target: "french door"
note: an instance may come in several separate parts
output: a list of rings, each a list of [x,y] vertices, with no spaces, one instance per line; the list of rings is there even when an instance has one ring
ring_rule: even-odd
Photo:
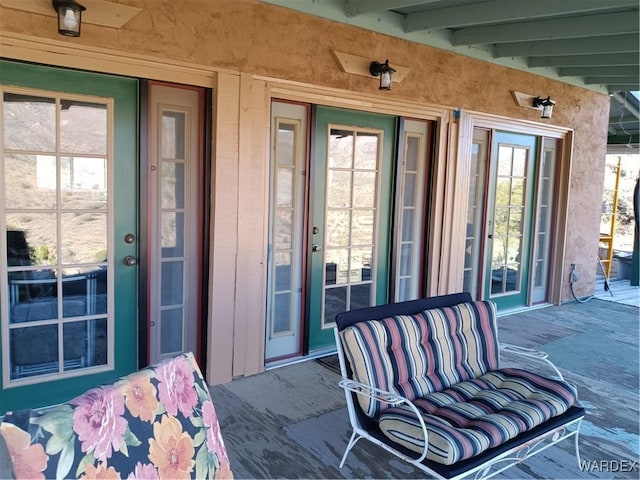
[[[463,289],[474,297],[495,300],[501,311],[513,310],[548,301],[552,259],[554,255],[553,226],[556,221],[555,206],[556,175],[562,144],[561,139],[496,131],[475,127],[472,144],[470,190],[468,204]]]
[[[529,303],[529,290],[532,239],[534,230],[533,218],[535,195],[534,181],[536,177],[537,137],[526,135],[494,131],[491,165],[489,173],[490,183],[486,232],[487,236],[485,297],[495,301],[501,310],[523,307]]]
[[[274,101],[272,108],[271,206],[266,345],[266,361],[299,354],[306,350],[312,353],[335,347],[331,328],[337,312],[387,302],[389,294],[389,277],[392,203],[391,199],[394,168],[395,117],[324,107],[314,107],[314,124],[311,129],[307,127],[311,106]],[[307,133],[311,130],[311,156],[307,154]]]
[[[390,254],[391,188],[393,175],[396,117],[358,112],[317,106],[314,129],[315,146],[311,174],[312,205],[310,216],[308,299],[309,351],[334,346],[333,329],[335,315],[339,312],[386,302],[388,298]]]
[[[203,132],[201,109],[203,89],[151,83],[149,89],[149,162],[147,176],[149,188],[149,233],[148,237],[149,253],[148,271],[149,293],[149,312],[147,326],[149,341],[149,361],[153,363],[187,350],[198,356],[200,336],[202,285],[202,242],[203,222],[202,213],[204,180],[202,154]]]
[[[391,266],[392,275],[391,298],[396,302],[418,299],[423,295],[424,283],[423,273],[425,264],[424,258],[427,247],[426,235],[428,195],[428,156],[431,126],[429,122],[402,118],[401,122],[395,185],[396,185],[393,237],[393,260]]]
[[[0,390],[0,414],[10,409],[48,405],[66,400],[93,386],[131,372],[137,368],[137,258],[138,254],[137,99],[137,80],[0,61],[1,118],[0,156],[0,229],[5,233],[0,238],[0,304],[2,384]]]
[[[271,154],[271,167],[268,287],[265,356],[268,361],[302,354],[304,306],[303,286],[305,275],[305,238],[308,198],[307,172],[308,166],[307,142],[309,106],[282,102],[273,102],[271,118],[272,143]]]

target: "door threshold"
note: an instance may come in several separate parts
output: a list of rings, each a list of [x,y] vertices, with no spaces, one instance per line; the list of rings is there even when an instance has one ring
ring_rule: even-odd
[[[270,362],[265,365],[265,371],[267,371],[282,367],[304,362],[332,355],[337,353],[336,347],[330,347],[324,349],[316,350],[304,356],[296,356]]]
[[[498,312],[498,317],[502,317],[511,315],[540,309],[548,307],[553,306],[553,303],[541,303],[529,306],[517,307]]]

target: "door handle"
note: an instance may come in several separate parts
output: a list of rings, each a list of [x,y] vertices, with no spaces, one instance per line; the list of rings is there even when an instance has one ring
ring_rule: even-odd
[[[137,263],[137,261],[135,257],[129,255],[129,256],[124,257],[123,261],[124,265],[129,266],[135,266]]]
[[[315,244],[312,244],[312,252],[318,252],[322,250],[322,247],[317,244],[313,243]]]
[[[493,239],[493,234],[489,234],[488,237],[489,239]]]

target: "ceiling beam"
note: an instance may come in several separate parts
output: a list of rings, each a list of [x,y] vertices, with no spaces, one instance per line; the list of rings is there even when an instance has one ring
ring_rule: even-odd
[[[589,16],[574,18],[561,18],[488,26],[463,28],[455,31],[452,36],[452,44],[455,46],[475,44],[485,44],[540,40],[562,39],[588,36],[617,35],[627,33],[637,33],[640,29],[638,14],[637,10],[633,12],[628,12]]]
[[[626,94],[614,93],[613,96],[615,100],[621,104],[621,107],[625,108],[629,113],[638,119],[640,119],[640,110],[628,101]]]
[[[536,42],[518,42],[499,44],[494,45],[493,54],[495,58],[508,57],[520,57],[566,55],[582,55],[602,53],[620,53],[639,52],[640,35],[636,34],[625,34],[590,38],[578,38],[559,40],[544,40]]]
[[[613,84],[585,84],[584,77],[602,77],[610,75],[601,71],[585,72],[567,72],[562,76],[558,75],[558,68],[584,66],[638,66],[638,32],[615,35],[587,36],[571,43],[563,43],[573,39],[546,39],[531,43],[538,45],[533,47],[526,41],[456,46],[450,43],[455,29],[444,28],[431,30],[427,32],[403,32],[404,20],[421,12],[436,19],[443,13],[455,13],[461,23],[487,20],[486,14],[477,18],[472,8],[482,8],[494,15],[497,24],[505,25],[512,21],[521,21],[526,24],[546,18],[551,22],[563,17],[568,22],[566,32],[560,36],[579,34],[572,22],[582,16],[597,16],[605,25],[605,19],[619,19],[629,29],[629,21],[619,16],[604,16],[627,12],[632,18],[638,15],[638,0],[446,0],[376,0],[259,0],[266,2],[383,34],[469,56],[480,60],[526,71],[602,93],[609,93],[638,88],[633,85],[612,79]],[[368,14],[362,13],[353,18],[346,18],[345,8],[349,4],[361,12],[376,10]],[[516,52],[500,51],[506,46],[521,48]],[[513,19],[527,12],[532,14],[521,20]],[[613,52],[607,51],[606,43],[613,43]],[[525,4],[535,4],[534,12]],[[629,72],[620,72],[615,75],[628,76]],[[480,23],[478,27],[491,26]],[[621,39],[626,46],[619,46]],[[605,28],[593,25],[594,29]],[[51,0],[32,0],[42,2]],[[444,4],[449,8],[440,8]],[[597,30],[601,33],[609,30]]]
[[[638,75],[639,71],[638,66],[579,66],[577,67],[562,67],[558,69],[559,76],[599,76],[618,77]]]
[[[595,66],[638,66],[638,54],[634,53],[621,53],[619,54],[604,54],[582,55],[568,55],[552,56],[532,57],[528,59],[527,63],[529,67],[572,67]]]
[[[609,145],[637,145],[639,142],[639,134],[631,134],[623,135],[609,135],[607,143]],[[629,149],[629,153],[636,153],[638,150]]]
[[[607,84],[611,83],[624,84],[634,84],[638,87],[634,90],[640,90],[640,86],[639,88],[638,85],[640,85],[640,77],[637,75],[633,76],[623,77],[597,76],[590,76],[584,78],[585,83],[590,85],[597,84]]]
[[[345,13],[347,17],[352,18],[360,15],[364,15],[381,11],[393,10],[415,5],[421,5],[437,1],[439,0],[345,0]]]
[[[634,116],[630,115],[623,115],[620,119],[613,116],[613,120],[612,125],[613,123],[614,130],[619,130],[623,126],[625,130],[629,131],[632,130],[636,131],[640,130],[640,119]],[[615,127],[617,124],[620,128],[616,129]]]
[[[510,21],[527,20],[548,16],[572,14],[579,12],[588,12],[621,7],[636,7],[638,4],[637,0],[541,0],[534,1],[489,0],[484,2],[460,5],[424,11],[407,15],[404,25],[405,32],[410,32],[430,29],[463,27],[471,25],[497,23]]]
[[[613,82],[606,85],[607,88],[610,93],[624,92],[633,91],[638,91],[639,87],[637,82],[631,83],[627,83]]]

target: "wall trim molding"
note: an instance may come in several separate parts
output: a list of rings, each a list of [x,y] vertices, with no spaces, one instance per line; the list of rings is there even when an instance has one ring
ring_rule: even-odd
[[[100,47],[71,43],[67,41],[48,39],[11,32],[3,32],[0,38],[0,54],[3,58],[38,63],[53,66],[81,69],[99,73],[114,74],[212,88],[216,86],[217,72],[236,73],[229,71],[165,58],[142,55]]]
[[[372,94],[316,85],[264,76],[255,75],[253,79],[266,81],[269,87],[269,99],[285,99],[300,102],[386,114],[397,116],[405,116],[418,119],[437,120],[448,120],[455,107],[430,104],[423,104],[401,98],[384,96],[380,94]]]
[[[531,120],[517,119],[481,112],[466,110],[463,112],[472,119],[474,127],[482,127],[500,129],[509,129],[509,131],[534,135],[564,139],[569,132],[573,132],[572,128],[565,127]]]

